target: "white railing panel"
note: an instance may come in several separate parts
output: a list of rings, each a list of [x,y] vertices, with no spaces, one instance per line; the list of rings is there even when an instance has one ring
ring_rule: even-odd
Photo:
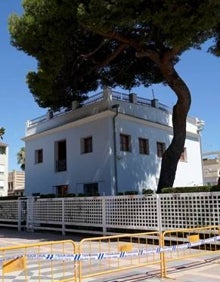
[[[64,235],[66,231],[79,232],[107,233],[120,232],[121,228],[127,231],[131,230],[162,230],[199,227],[206,226],[220,225],[220,192],[213,192],[211,193],[178,193],[173,194],[118,196],[94,197],[52,198],[37,198],[31,197],[20,200],[8,200],[0,201],[0,226],[12,225],[20,230],[23,227],[29,230],[40,229],[61,231]]]

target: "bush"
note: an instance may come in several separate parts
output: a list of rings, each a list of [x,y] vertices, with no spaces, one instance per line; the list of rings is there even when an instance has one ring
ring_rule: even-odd
[[[152,194],[155,192],[151,189],[143,189],[142,192],[142,194]]]
[[[220,185],[216,185],[211,187],[211,191],[214,191],[212,192],[216,191],[220,191]]]
[[[54,194],[42,194],[41,193],[40,198],[54,198],[57,196]]]
[[[205,192],[209,192],[220,191],[220,185],[216,185],[214,186],[202,186],[184,187],[180,187],[168,188],[164,188],[162,189],[162,193],[194,193]]]
[[[126,191],[125,190],[124,195],[137,195],[139,193],[136,191]]]

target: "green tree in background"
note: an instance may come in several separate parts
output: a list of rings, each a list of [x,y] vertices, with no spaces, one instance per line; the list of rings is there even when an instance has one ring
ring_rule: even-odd
[[[180,156],[183,151],[186,135],[186,119],[191,103],[191,94],[185,82],[176,71],[175,66],[183,53],[191,48],[200,48],[203,43],[211,39],[209,51],[218,55],[220,22],[220,1],[214,0],[138,0],[83,0],[23,0],[24,13],[22,16],[12,15],[9,22],[12,44],[17,48],[36,58],[38,63],[37,71],[28,73],[27,78],[29,87],[34,96],[37,103],[42,107],[58,108],[62,106],[68,107],[73,100],[82,100],[86,98],[85,94],[101,85],[118,86],[127,89],[140,85],[148,86],[154,83],[162,82],[172,89],[178,100],[173,108],[173,138],[163,157],[159,182],[157,192],[166,187],[172,187],[175,179],[176,169]]]
[[[17,154],[17,162],[20,166],[21,170],[23,170],[24,172],[25,168],[25,148],[23,147],[22,146],[20,150]]]
[[[5,130],[2,126],[2,128],[0,128],[0,138],[3,139],[3,135],[5,134]]]

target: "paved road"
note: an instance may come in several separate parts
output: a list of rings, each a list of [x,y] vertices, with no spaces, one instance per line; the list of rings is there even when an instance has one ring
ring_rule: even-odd
[[[215,282],[220,281],[220,251],[218,255],[209,259],[199,258],[189,259],[179,263],[172,267],[172,264],[167,273],[168,279],[161,279],[158,270],[158,266],[154,265],[144,268],[132,270],[127,271],[123,273],[112,274],[98,277],[85,279],[84,281],[87,282],[93,281],[94,282],[137,282],[148,281],[146,282],[170,281],[170,278],[175,280],[179,282]],[[14,246],[19,245],[30,244],[39,242],[56,241],[65,240],[69,239],[78,242],[83,238],[81,236],[77,236],[73,234],[65,236],[63,236],[57,233],[41,232],[29,232],[23,231],[19,232],[13,229],[8,229],[0,228],[0,247]],[[14,279],[6,281],[19,281]]]

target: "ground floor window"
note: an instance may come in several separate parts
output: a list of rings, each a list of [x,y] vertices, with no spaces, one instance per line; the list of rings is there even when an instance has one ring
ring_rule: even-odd
[[[66,196],[64,195],[68,194],[68,185],[60,185],[56,186],[56,195],[59,196]]]
[[[97,196],[99,195],[98,184],[99,183],[86,183],[88,184],[84,184],[84,194],[87,196]]]

